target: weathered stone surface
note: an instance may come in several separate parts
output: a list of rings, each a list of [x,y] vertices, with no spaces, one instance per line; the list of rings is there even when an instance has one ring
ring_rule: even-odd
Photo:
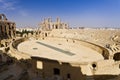
[[[16,35],[16,24],[13,22],[8,21],[5,15],[4,14],[0,14],[0,40],[6,39],[10,39],[15,37]]]
[[[61,22],[61,21],[58,17],[56,21],[57,22],[53,22],[51,18],[47,18],[49,19],[43,19],[45,20],[38,25],[40,25],[40,29],[47,31],[46,30],[48,31],[54,29],[68,29],[69,27],[70,26],[66,23]]]

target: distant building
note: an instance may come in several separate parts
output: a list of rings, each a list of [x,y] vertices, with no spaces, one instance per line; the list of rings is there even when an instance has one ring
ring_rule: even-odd
[[[27,31],[37,31],[37,29],[35,28],[26,27],[22,28],[16,28],[16,32],[17,31],[21,32],[26,30]]]
[[[52,22],[52,19],[50,18],[46,19],[44,19],[44,21],[39,24],[41,30],[50,31],[48,30],[57,29],[68,29],[69,27],[70,26],[66,23],[62,22],[61,21],[58,17],[56,21],[57,22]]]

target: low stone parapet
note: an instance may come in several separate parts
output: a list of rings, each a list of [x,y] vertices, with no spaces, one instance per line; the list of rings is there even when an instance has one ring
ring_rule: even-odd
[[[18,44],[28,39],[24,38],[21,38],[19,39],[18,39],[12,42],[10,46],[11,56],[16,57],[18,60],[23,59],[29,59],[30,57],[31,56],[17,50],[17,48]]]

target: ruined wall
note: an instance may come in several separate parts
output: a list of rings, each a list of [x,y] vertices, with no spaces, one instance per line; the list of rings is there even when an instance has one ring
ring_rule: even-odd
[[[13,22],[8,21],[5,15],[4,14],[0,14],[0,40],[7,39],[11,39],[15,37],[16,35],[16,24]]]
[[[41,68],[37,68],[37,73],[40,77],[41,75],[41,78],[45,79],[54,80],[70,80],[68,79],[73,80],[85,80],[85,76],[82,74],[81,69],[79,65],[77,66],[73,66],[68,63],[64,63],[60,64],[59,62],[53,60],[49,60],[41,58],[36,57],[32,57],[33,60],[35,60],[34,64],[36,61],[36,66],[39,66],[37,65],[41,66]],[[39,62],[42,64],[37,64]],[[49,69],[48,67],[49,65]]]
[[[40,25],[40,29],[46,31],[48,31],[54,29],[68,29],[69,27],[70,26],[66,23],[62,22],[61,21],[58,17],[54,23],[51,18],[47,18],[49,19],[43,19],[45,20],[38,25]]]

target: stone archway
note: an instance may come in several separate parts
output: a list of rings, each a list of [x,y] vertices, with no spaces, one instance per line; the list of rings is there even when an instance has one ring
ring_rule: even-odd
[[[25,38],[29,36],[25,33],[26,34],[24,34],[21,36]]]
[[[2,62],[2,55],[0,53],[0,62]]]
[[[49,36],[47,35],[49,34],[45,33],[45,37]]]
[[[114,54],[113,59],[116,61],[120,61],[120,52],[118,52]]]
[[[0,20],[7,20],[6,16],[4,14],[0,14]]]
[[[0,47],[5,47],[5,45],[3,44],[1,44]]]

